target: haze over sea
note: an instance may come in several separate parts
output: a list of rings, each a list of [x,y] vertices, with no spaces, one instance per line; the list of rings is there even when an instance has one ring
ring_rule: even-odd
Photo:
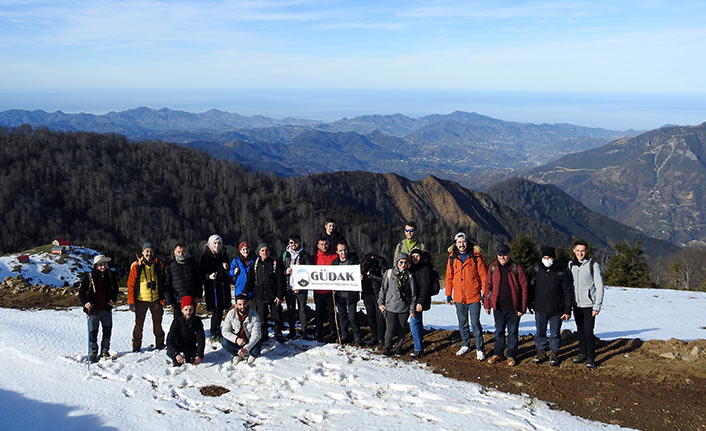
[[[262,115],[278,119],[292,117],[328,121],[361,115],[378,114],[384,115],[398,113],[413,117],[431,114],[446,114],[458,110],[477,113],[508,121],[535,123],[568,123],[585,126],[622,130],[632,129],[645,130],[657,128],[666,124],[695,125],[706,121],[706,95],[696,94],[591,93],[448,90],[308,89],[199,90],[191,89],[120,89],[116,90],[34,90],[0,91],[0,111],[11,109],[42,110],[51,112],[104,114],[111,111],[121,111],[143,106],[155,109],[166,108],[198,113],[214,108],[247,116]]]

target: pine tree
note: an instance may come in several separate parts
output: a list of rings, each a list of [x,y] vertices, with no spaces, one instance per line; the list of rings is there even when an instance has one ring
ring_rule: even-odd
[[[604,276],[604,280],[606,284],[617,286],[636,287],[648,288],[653,286],[649,276],[649,267],[645,260],[645,257],[641,242],[637,241],[634,246],[624,243],[618,243],[613,247],[614,252],[608,260]]]
[[[509,246],[511,251],[511,258],[518,264],[527,271],[539,262],[538,249],[535,239],[531,235],[520,233],[512,240]]]

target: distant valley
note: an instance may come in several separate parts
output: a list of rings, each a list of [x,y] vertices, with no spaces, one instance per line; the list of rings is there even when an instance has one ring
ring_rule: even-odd
[[[253,169],[285,176],[358,169],[373,172],[393,172],[412,179],[419,179],[432,175],[456,181],[467,187],[481,189],[524,170],[536,167],[567,154],[600,146],[620,138],[637,135],[636,130],[617,131],[562,124],[529,124],[503,121],[474,113],[456,112],[446,115],[432,115],[416,118],[399,115],[369,115],[329,122],[295,119],[276,120],[260,116],[247,117],[213,109],[199,114],[163,109],[139,108],[105,115],[52,113],[16,110],[0,112],[0,125],[14,127],[24,124],[56,130],[125,134],[131,140],[156,139],[178,143],[206,151],[218,158],[237,161]]]

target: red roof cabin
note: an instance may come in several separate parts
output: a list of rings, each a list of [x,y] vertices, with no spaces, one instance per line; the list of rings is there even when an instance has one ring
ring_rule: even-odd
[[[59,246],[69,248],[71,245],[70,241],[64,239],[58,238],[60,239],[56,239],[51,243],[55,246]]]
[[[27,263],[30,261],[30,257],[27,255],[20,255],[22,256],[18,256],[17,259],[19,263]]]

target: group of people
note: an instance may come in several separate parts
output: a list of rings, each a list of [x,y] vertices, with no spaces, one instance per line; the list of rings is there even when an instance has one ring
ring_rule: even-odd
[[[261,243],[253,251],[246,241],[239,243],[237,256],[229,261],[220,235],[209,237],[199,261],[189,256],[187,247],[180,243],[175,246],[172,260],[166,264],[156,257],[152,243],[146,242],[130,268],[127,290],[129,308],[136,315],[132,336],[132,351],[139,352],[142,347],[144,320],[150,311],[156,349],[165,349],[176,367],[186,363],[199,364],[203,358],[206,340],[203,322],[195,316],[196,305],[203,300],[210,314],[210,338],[233,356],[233,363],[252,362],[259,356],[263,342],[269,338],[269,321],[278,342],[285,342],[283,304],[286,304],[287,336],[363,345],[361,330],[356,319],[358,304],[362,298],[371,335],[368,345],[382,344],[384,355],[402,355],[403,340],[410,331],[413,341],[412,357],[423,356],[423,313],[431,308],[431,297],[439,292],[439,275],[433,267],[427,247],[416,237],[417,225],[411,220],[404,227],[405,237],[395,248],[392,268],[374,251],[359,259],[336,228],[335,220],[328,219],[312,253],[305,250],[298,234],[290,234],[284,251],[277,257],[267,243]],[[472,247],[466,235],[459,231],[449,252],[446,271],[446,294],[448,303],[455,305],[462,342],[457,355],[469,353],[472,329],[477,359],[486,360],[480,318],[481,306],[495,318],[495,351],[487,361],[494,364],[506,360],[511,367],[516,364],[519,320],[523,314],[534,311],[537,326],[535,363],[549,359],[550,365],[558,365],[561,322],[568,320],[573,310],[580,336],[581,354],[573,360],[595,368],[594,323],[602,304],[603,288],[599,266],[586,256],[587,244],[578,240],[573,247],[576,258],[567,268],[557,264],[554,247],[541,247],[542,264],[528,270],[510,260],[509,246],[503,245],[497,249],[497,259],[486,269],[478,247]],[[111,310],[118,296],[117,280],[108,267],[109,258],[100,254],[94,258],[93,269],[82,277],[79,297],[89,318],[90,362],[109,356],[112,323]],[[293,282],[292,265],[360,265],[361,292],[314,290],[314,326],[310,327],[307,315],[309,292]],[[174,312],[174,318],[166,337],[162,327],[164,305]],[[100,351],[97,338],[99,326],[103,328]],[[550,331],[547,356],[547,325]]]
[[[585,241],[578,240],[573,243],[574,259],[569,262],[567,267],[557,263],[555,248],[548,246],[540,247],[541,263],[528,270],[511,260],[509,247],[503,244],[497,248],[497,259],[486,268],[478,249],[470,250],[466,235],[461,232],[454,237],[455,243],[448,260],[446,275],[446,288],[447,302],[456,306],[462,345],[456,354],[463,355],[471,351],[470,343],[469,318],[475,344],[476,356],[479,361],[486,360],[480,317],[481,305],[489,315],[493,313],[495,328],[495,343],[493,353],[487,362],[494,364],[505,361],[509,367],[517,364],[519,322],[525,313],[534,313],[536,326],[535,341],[536,355],[533,361],[538,364],[548,360],[551,367],[560,365],[559,353],[562,321],[568,321],[573,311],[579,338],[579,354],[571,361],[578,364],[585,363],[588,368],[596,368],[594,333],[595,320],[602,307],[604,288],[599,264],[586,256],[588,245]]]

